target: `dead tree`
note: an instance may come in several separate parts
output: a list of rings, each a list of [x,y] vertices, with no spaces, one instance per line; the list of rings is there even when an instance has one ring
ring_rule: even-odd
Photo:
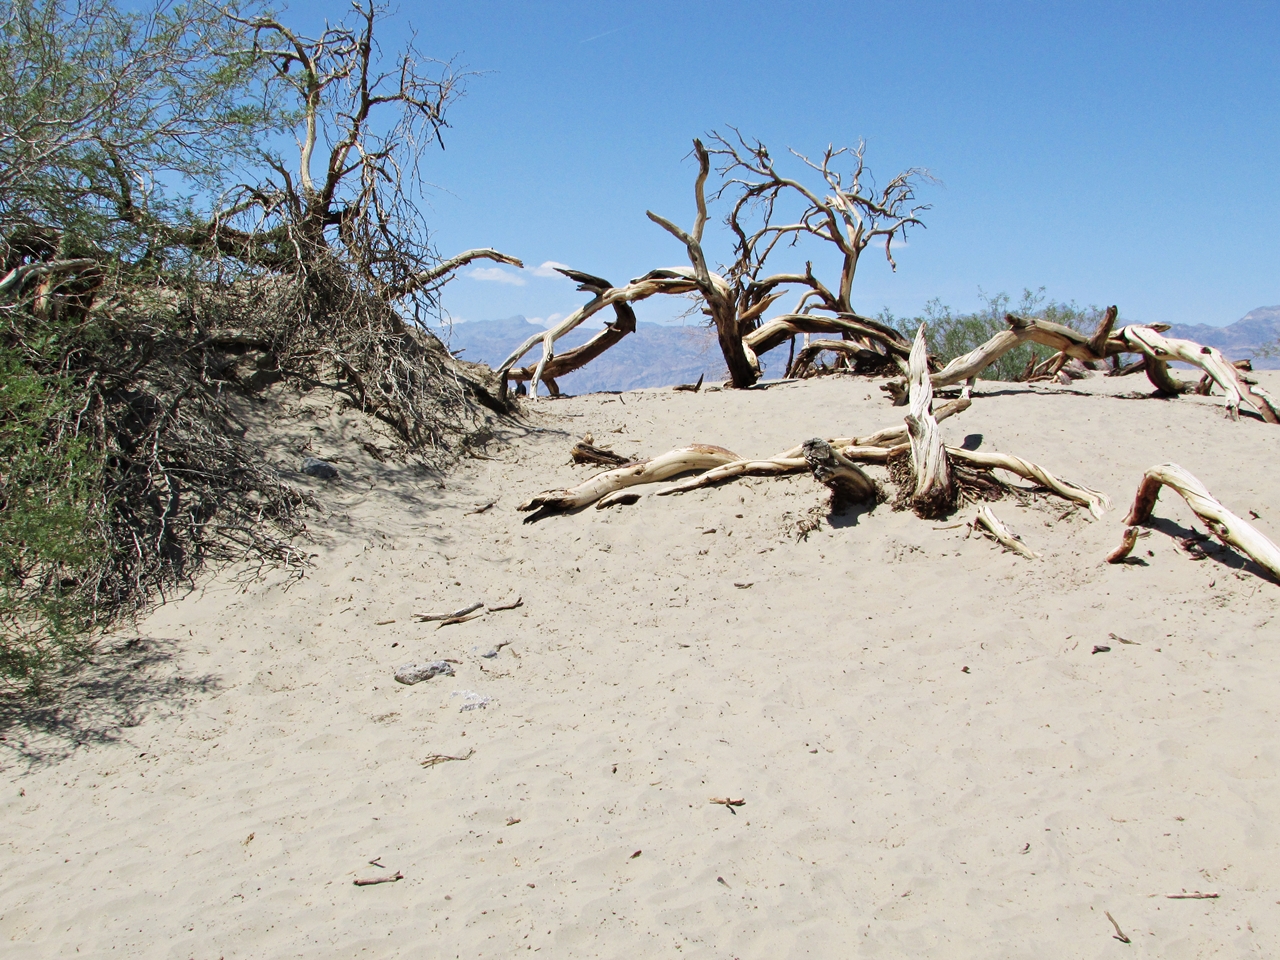
[[[692,276],[717,332],[717,337],[734,387],[746,387],[756,382],[760,374],[758,363],[750,363],[742,340],[744,320],[736,308],[734,290],[724,278],[710,271],[701,244],[707,217],[705,186],[710,168],[709,154],[700,139],[694,139],[694,151],[699,163],[699,171],[695,180],[696,215],[692,231],[688,233],[672,222],[650,211],[647,216],[685,244],[692,268]]]
[[[895,331],[858,315],[851,304],[852,287],[862,254],[873,243],[883,243],[886,260],[896,270],[891,243],[904,238],[911,226],[923,226],[920,216],[930,205],[917,202],[916,191],[920,183],[930,179],[926,171],[914,168],[898,173],[879,191],[870,186],[864,159],[865,143],[847,149],[828,146],[818,162],[793,150],[790,154],[821,179],[819,190],[780,173],[767,147],[759,141],[748,141],[735,129],[731,138],[714,132],[711,154],[721,159],[722,185],[715,196],[732,203],[726,221],[734,235],[736,260],[725,273],[737,292],[739,317],[756,327],[758,318],[787,289],[797,287],[803,292],[793,312],[772,319],[769,331],[748,343],[756,356],[799,332],[837,333],[878,352],[895,353],[905,359],[910,345]],[[815,275],[810,261],[802,272],[769,273],[767,269],[771,255],[780,248],[794,247],[806,237],[832,244],[840,254],[841,269],[836,285],[828,286]],[[795,209],[795,217],[776,222],[783,209]],[[837,168],[846,159],[851,166],[844,174]]]
[[[794,157],[819,177],[821,186],[815,190],[778,172],[763,143],[749,144],[734,132],[736,142],[713,132],[711,150],[696,138],[692,147],[699,166],[694,182],[695,220],[689,231],[650,210],[648,217],[684,244],[691,266],[656,269],[620,288],[598,283],[579,287],[594,293],[594,299],[546,332],[525,341],[497,368],[503,391],[508,380],[533,380],[533,396],[542,382],[555,394],[554,378],[581,366],[625,335],[618,331],[557,357],[553,344],[605,306],[632,303],[656,294],[696,295],[712,323],[734,387],[748,387],[761,377],[759,355],[802,333],[835,334],[858,351],[904,366],[911,345],[899,332],[853,311],[850,298],[858,263],[869,244],[883,242],[888,262],[896,268],[890,246],[913,226],[923,226],[918,216],[930,207],[916,202],[915,188],[929,176],[916,168],[896,175],[881,191],[868,188],[862,143],[853,149],[828,147],[819,163],[793,151]],[[841,273],[834,286],[824,285],[807,262],[803,272],[766,273],[766,262],[775,250],[793,247],[806,238],[828,241],[841,253]],[[735,261],[717,273],[710,268],[702,243],[708,215],[707,185],[714,158],[719,158],[721,183],[709,199],[730,202],[726,222],[735,237]],[[802,291],[794,311],[763,321],[765,312],[796,286]],[[518,368],[514,365],[541,341],[542,358],[532,367]],[[775,210],[792,207],[799,201],[795,222],[774,223]],[[842,174],[836,167],[843,160],[852,160],[852,170]]]

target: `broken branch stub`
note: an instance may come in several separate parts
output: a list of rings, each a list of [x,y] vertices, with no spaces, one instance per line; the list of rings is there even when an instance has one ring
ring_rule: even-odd
[[[844,457],[825,440],[815,438],[803,443],[804,460],[816,480],[828,487],[836,498],[856,503],[877,499],[879,491],[874,482],[854,463]]]
[[[1165,463],[1147,469],[1140,484],[1126,523],[1131,526],[1145,523],[1150,518],[1162,486],[1168,486],[1177,492],[1216,538],[1226,545],[1236,549],[1270,572],[1276,580],[1280,580],[1280,548],[1254,527],[1230,511],[1213,496],[1199,479],[1175,463]]]
[[[1117,564],[1126,562],[1139,539],[1150,535],[1150,531],[1141,529],[1135,526],[1127,526],[1123,532],[1121,542],[1105,559],[1106,563]]]
[[[1006,550],[1015,553],[1029,559],[1039,559],[1041,555],[1031,549],[1015,534],[1010,531],[1004,523],[997,518],[989,506],[983,505],[979,509],[974,519],[971,523],[971,532],[981,527]]]

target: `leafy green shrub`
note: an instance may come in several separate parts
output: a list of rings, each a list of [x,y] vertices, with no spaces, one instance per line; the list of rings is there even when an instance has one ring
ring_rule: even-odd
[[[881,312],[880,320],[912,339],[921,323],[926,323],[926,334],[930,351],[944,364],[971,351],[1009,327],[1004,317],[1010,313],[1024,317],[1032,317],[1064,325],[1091,334],[1101,319],[1103,311],[1094,305],[1084,309],[1074,303],[1048,300],[1043,287],[1035,291],[1024,289],[1021,299],[1016,305],[1005,292],[990,296],[980,294],[984,307],[972,313],[956,313],[936,298],[926,304],[923,315],[910,318],[896,317],[887,310]],[[989,366],[980,376],[984,379],[1011,381],[1020,377],[1034,351],[1042,359],[1049,354],[1048,348],[1032,344],[1022,344]]]
[[[76,658],[87,649],[85,635],[97,618],[91,590],[96,568],[106,553],[100,530],[103,456],[88,437],[78,434],[72,384],[35,373],[8,351],[0,351],[0,682],[30,684],[53,666]]]

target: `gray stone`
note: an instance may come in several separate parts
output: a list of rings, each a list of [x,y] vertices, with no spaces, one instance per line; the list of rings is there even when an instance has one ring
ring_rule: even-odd
[[[451,664],[446,661],[439,660],[425,663],[416,663],[406,664],[398,667],[395,673],[395,680],[403,684],[411,685],[439,675],[453,676],[455,672]]]
[[[301,468],[303,473],[316,478],[327,480],[337,479],[339,475],[337,468],[331,463],[315,458],[309,457],[304,460]]]

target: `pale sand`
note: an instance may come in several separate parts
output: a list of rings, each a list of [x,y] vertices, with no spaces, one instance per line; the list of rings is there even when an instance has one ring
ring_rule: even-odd
[[[901,421],[871,383],[844,379],[699,395],[652,391],[539,403],[530,421],[544,428],[489,447],[498,461],[470,460],[444,485],[370,459],[350,438],[354,418],[277,425],[281,436],[314,433],[316,454],[350,457],[341,486],[314,485],[332,515],[313,519],[315,568],[286,591],[275,576],[241,590],[226,572],[150,615],[135,646],[107,659],[98,674],[136,715],[130,727],[90,688],[77,720],[54,732],[5,730],[0,922],[5,957],[511,957],[530,950],[558,957],[1280,957],[1280,589],[1228,554],[1193,562],[1160,530],[1139,545],[1146,566],[1105,566],[1143,469],[1173,459],[1198,476],[1228,506],[1280,541],[1280,429],[1253,420],[1225,421],[1219,399],[1133,400],[1105,395],[1149,387],[1134,377],[1058,387],[984,385],[972,408],[942,425],[951,442],[981,433],[983,449],[1015,453],[1111,495],[1116,507],[1098,522],[1056,500],[996,503],[995,512],[1045,558],[1034,563],[885,505],[841,516],[799,542],[794,524],[826,497],[810,477],[750,480],[673,497],[521,525],[515,503],[592,471],[567,464],[569,443],[586,431],[625,454],[653,455],[692,440],[766,457],[814,435],[858,435]],[[521,596],[524,606],[440,630],[411,616]],[[400,663],[455,658],[457,674],[406,687],[391,680]],[[1166,530],[1192,525],[1187,506],[1166,491],[1155,512]],[[376,858],[402,882],[356,888]],[[488,708],[462,713],[456,690],[491,696]],[[423,758],[475,749],[470,759],[423,768]],[[1166,900],[1182,890],[1220,893],[1218,900]],[[735,812],[707,801],[713,796],[746,799]],[[1261,373],[1263,384],[1280,394],[1280,374]],[[499,641],[511,641],[492,661],[479,656]],[[1119,944],[1105,910],[1133,941]]]

